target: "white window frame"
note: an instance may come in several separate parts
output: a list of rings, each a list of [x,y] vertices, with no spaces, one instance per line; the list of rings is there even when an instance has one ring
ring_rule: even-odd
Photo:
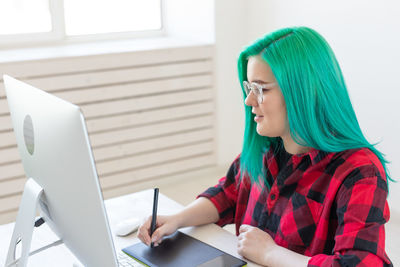
[[[41,45],[58,45],[65,44],[86,42],[108,40],[125,39],[158,37],[166,35],[165,24],[165,10],[163,0],[160,0],[161,10],[161,29],[154,30],[127,32],[111,33],[98,34],[75,36],[67,36],[65,32],[64,7],[64,0],[49,0],[49,5],[52,27],[52,31],[45,33],[34,33],[24,34],[6,35],[0,36],[0,49],[9,49],[23,47],[31,47]]]

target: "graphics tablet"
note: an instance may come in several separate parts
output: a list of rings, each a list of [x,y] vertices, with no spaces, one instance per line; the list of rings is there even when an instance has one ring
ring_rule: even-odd
[[[204,267],[208,266],[219,267],[238,267],[247,266],[246,262],[209,245],[185,234],[178,231],[170,236],[164,238],[161,244],[157,247],[151,248],[143,243],[141,242],[128,247],[121,250],[133,258],[151,267]]]

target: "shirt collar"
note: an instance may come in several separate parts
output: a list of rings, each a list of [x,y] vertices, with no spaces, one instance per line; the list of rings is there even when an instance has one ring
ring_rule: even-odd
[[[298,154],[291,154],[287,152],[282,144],[280,148],[282,150],[281,153],[285,153],[288,157],[290,157],[289,161],[293,164],[293,169],[297,168],[298,164],[306,157],[310,157],[311,164],[315,164],[319,162],[329,154],[329,152],[327,152],[311,147],[307,152]]]

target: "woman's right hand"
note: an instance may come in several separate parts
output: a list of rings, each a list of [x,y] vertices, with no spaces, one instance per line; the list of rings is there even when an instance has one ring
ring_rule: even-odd
[[[159,215],[161,216],[157,216],[156,230],[154,232],[152,236],[150,236],[151,229],[151,224],[152,216],[149,216],[147,220],[139,227],[138,232],[138,238],[144,243],[150,247],[152,241],[154,244],[154,246],[158,246],[161,242],[163,237],[167,236],[172,234],[178,230],[178,222],[177,217],[173,215],[165,216]]]
[[[155,246],[159,245],[163,237],[172,234],[182,227],[195,226],[217,222],[219,218],[219,214],[217,208],[208,198],[200,197],[187,206],[182,210],[174,215],[164,216],[157,216],[156,230],[151,237],[150,234],[150,230],[152,217],[150,215],[148,218],[139,228],[138,233],[138,238],[147,245],[150,246],[153,240]]]

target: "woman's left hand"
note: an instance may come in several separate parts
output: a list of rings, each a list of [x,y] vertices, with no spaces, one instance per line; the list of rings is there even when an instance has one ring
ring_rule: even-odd
[[[248,225],[242,225],[239,229],[238,244],[238,253],[242,256],[258,264],[267,265],[268,261],[268,254],[270,254],[273,249],[277,247],[277,245],[269,234],[259,228]]]

